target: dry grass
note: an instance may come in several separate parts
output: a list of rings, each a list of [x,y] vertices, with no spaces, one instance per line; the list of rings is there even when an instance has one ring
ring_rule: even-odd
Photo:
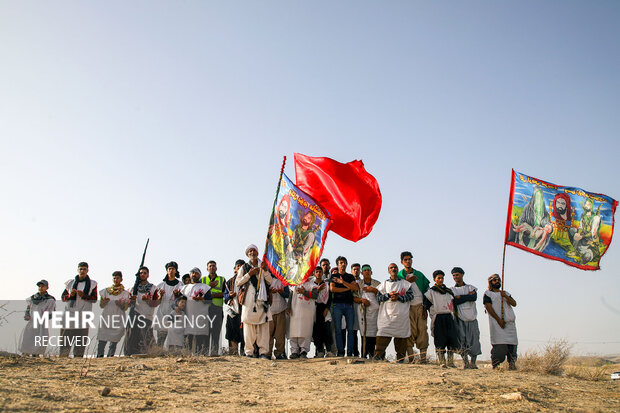
[[[566,376],[590,381],[600,381],[609,380],[610,375],[608,366],[589,366],[582,364],[580,365],[571,365],[566,367],[565,372]]]
[[[545,345],[542,350],[532,350],[525,353],[518,358],[517,365],[519,370],[551,375],[559,375],[563,374],[566,363],[570,356],[570,351],[573,346],[563,339],[561,340],[551,341]]]

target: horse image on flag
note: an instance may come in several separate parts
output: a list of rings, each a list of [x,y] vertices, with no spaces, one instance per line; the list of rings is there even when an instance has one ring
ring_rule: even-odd
[[[280,279],[286,285],[297,285],[306,281],[318,263],[320,258],[331,222],[328,212],[324,210],[308,195],[296,187],[283,173],[276,199],[276,206],[271,217],[269,226],[264,260],[272,273]]]
[[[598,270],[600,260],[607,250],[612,240],[614,225],[614,217],[617,201],[605,195],[588,192],[578,188],[561,186],[553,184],[513,171],[506,228],[505,243],[550,259],[558,260],[575,267],[587,270]]]

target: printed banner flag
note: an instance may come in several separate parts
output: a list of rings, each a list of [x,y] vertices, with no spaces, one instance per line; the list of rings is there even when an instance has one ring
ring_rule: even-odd
[[[279,191],[276,198],[276,206],[271,218],[268,233],[265,254],[263,259],[272,273],[278,277],[286,285],[296,285],[304,283],[312,273],[317,265],[323,250],[326,236],[331,224],[329,213],[323,209],[308,195],[296,187],[285,174],[282,174]]]
[[[598,270],[600,260],[607,250],[612,240],[614,225],[614,217],[617,201],[605,195],[588,192],[578,188],[556,185],[513,171],[508,210],[505,238],[505,243],[549,259],[561,261],[568,265],[587,270]]]

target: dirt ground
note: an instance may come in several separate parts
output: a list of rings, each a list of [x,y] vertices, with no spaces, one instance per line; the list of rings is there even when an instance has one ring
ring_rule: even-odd
[[[435,365],[408,365],[382,362],[348,363],[346,359],[321,359],[270,361],[227,356],[223,357],[180,357],[80,359],[0,357],[0,410],[9,412],[55,411],[106,411],[113,412],[163,410],[171,412],[208,411],[289,411],[293,412],[386,411],[470,411],[481,410],[503,412],[528,411],[620,411],[620,383],[608,380],[594,381],[503,370],[494,371],[484,364],[479,370],[443,369]]]

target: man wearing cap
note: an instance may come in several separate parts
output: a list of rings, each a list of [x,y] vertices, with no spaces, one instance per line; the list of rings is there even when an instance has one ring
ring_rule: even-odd
[[[346,272],[347,260],[344,256],[340,256],[335,260],[338,268],[338,273],[332,276],[330,287],[332,294],[332,315],[335,331],[338,356],[341,357],[345,356],[345,352],[342,334],[341,333],[343,316],[345,317],[347,336],[347,356],[353,356],[354,350],[354,330],[355,318],[353,304],[353,292],[357,291],[359,287],[353,275]]]
[[[184,332],[189,350],[194,354],[203,355],[208,354],[209,338],[210,327],[211,321],[209,317],[209,305],[212,298],[211,293],[211,287],[207,284],[200,282],[202,276],[200,268],[194,267],[190,272],[191,283],[183,287],[182,294],[187,297],[186,314],[188,321],[185,325],[185,330]]]
[[[488,278],[489,288],[485,293],[483,299],[483,303],[488,314],[490,330],[490,335],[492,347],[491,354],[491,359],[493,368],[497,368],[507,357],[510,370],[516,370],[517,352],[517,347],[518,343],[516,325],[515,321],[516,317],[513,309],[517,304],[513,297],[507,292],[501,289],[502,285],[501,280],[498,274],[493,274]],[[503,303],[503,314],[502,311],[502,301]]]
[[[153,324],[154,329],[156,333],[157,343],[158,347],[163,348],[168,332],[166,327],[167,323],[163,318],[170,314],[171,309],[180,293],[183,285],[179,279],[178,265],[174,260],[164,265],[167,273],[162,282],[157,285],[159,302]]]
[[[65,313],[78,321],[73,328],[65,328],[61,329],[62,342],[59,356],[68,357],[72,347],[74,357],[83,357],[87,341],[89,326],[81,324],[82,316],[82,312],[91,312],[93,303],[97,301],[97,282],[93,280],[88,276],[89,268],[87,262],[80,262],[78,265],[78,275],[66,282],[64,290],[61,297],[62,301],[66,303]]]
[[[122,284],[122,275],[121,271],[116,271],[112,273],[113,285],[100,291],[100,306],[103,310],[100,317],[98,333],[98,340],[97,357],[104,357],[106,344],[109,342],[107,357],[114,357],[117,345],[125,333],[125,327],[126,311],[130,305],[131,295]]]
[[[211,323],[209,338],[210,336],[209,347],[209,356],[219,355],[220,345],[220,338],[223,322],[223,308],[225,284],[226,281],[224,277],[217,275],[217,265],[215,261],[212,260],[207,263],[208,276],[202,277],[200,280],[201,283],[209,285],[212,299],[208,312]]]
[[[422,272],[416,270],[412,267],[413,261],[411,252],[405,251],[400,254],[401,262],[404,267],[398,274],[399,279],[404,279],[412,283],[414,297],[410,303],[409,315],[411,335],[408,341],[406,351],[408,355],[409,361],[413,362],[415,354],[413,348],[415,344],[420,353],[420,363],[425,364],[427,360],[426,356],[429,343],[427,320],[428,315],[423,303],[423,297],[430,285],[430,281],[426,278]]]
[[[459,331],[459,340],[461,347],[461,355],[463,359],[465,369],[477,369],[476,362],[477,356],[481,354],[481,348],[479,338],[479,329],[477,319],[476,301],[477,299],[477,288],[472,285],[467,284],[463,281],[464,271],[461,267],[454,267],[451,272],[456,285],[452,289],[454,296],[454,300],[456,320]]]
[[[38,355],[45,354],[46,348],[45,343],[49,335],[49,331],[43,323],[38,324],[37,328],[34,327],[34,320],[35,314],[46,314],[50,319],[55,308],[56,299],[47,292],[49,285],[46,280],[37,281],[38,292],[26,299],[27,306],[24,318],[27,322],[22,334],[19,350],[22,354]]]
[[[269,321],[271,318],[271,313],[269,309],[268,298],[269,293],[268,288],[272,281],[272,277],[266,266],[263,266],[261,262],[258,258],[258,248],[253,243],[245,249],[246,256],[249,258],[249,262],[243,265],[239,272],[236,284],[240,289],[240,295],[244,297],[239,299],[242,305],[242,318],[245,347],[245,355],[249,357],[253,356],[254,352],[254,343],[258,346],[260,358],[264,359],[268,359],[269,349]]]
[[[380,282],[372,278],[372,270],[370,265],[364,264],[362,267],[362,277],[358,282],[360,290],[360,306],[361,310],[360,327],[360,331],[362,338],[362,358],[373,358],[375,350],[377,330],[377,321],[380,304],[377,299],[378,289]]]

